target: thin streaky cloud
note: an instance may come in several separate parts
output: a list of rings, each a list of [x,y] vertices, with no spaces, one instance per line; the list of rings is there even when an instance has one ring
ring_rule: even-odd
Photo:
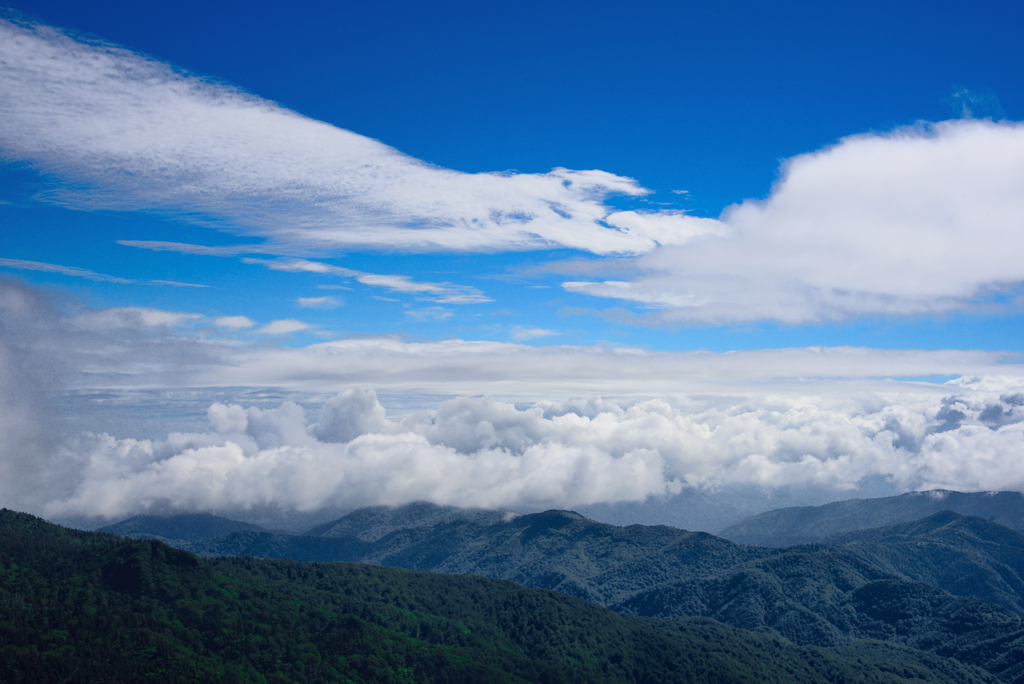
[[[511,329],[511,334],[512,338],[518,341],[523,341],[542,338],[559,335],[562,333],[554,330],[531,327],[516,326]]]
[[[270,260],[247,257],[240,260],[244,263],[263,266],[272,270],[299,273],[303,272],[354,278],[364,274],[358,271],[321,262],[298,258]]]
[[[151,280],[147,282],[155,284],[166,285],[176,287],[203,288],[209,287],[209,285],[165,280]]]
[[[196,255],[217,256],[237,256],[243,254],[272,254],[279,253],[268,246],[255,245],[206,246],[196,244],[162,241],[124,240],[118,240],[116,244],[132,247],[162,252],[171,252]]]
[[[134,284],[138,281],[108,275],[81,268],[15,259],[0,258],[0,266],[13,269],[47,272],[82,278],[98,282],[105,282],[123,284]]]
[[[364,285],[385,288],[389,291],[422,296],[432,301],[451,304],[473,304],[494,301],[475,288],[449,283],[435,283],[415,281],[405,275],[372,274],[305,259],[287,259],[267,260],[246,257],[241,260],[245,263],[264,266],[269,269],[290,272],[306,272],[352,278]]]
[[[404,313],[414,320],[422,322],[432,320],[439,321],[447,319],[454,315],[452,312],[441,307],[427,307],[420,309],[407,309]]]
[[[301,297],[297,299],[298,305],[303,308],[308,308],[327,309],[334,308],[341,306],[342,302],[338,298],[331,296],[325,296],[321,297]]]

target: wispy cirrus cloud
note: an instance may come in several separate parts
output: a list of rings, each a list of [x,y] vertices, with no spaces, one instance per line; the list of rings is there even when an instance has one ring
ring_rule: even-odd
[[[474,287],[447,283],[435,283],[415,281],[405,275],[372,274],[311,260],[294,258],[270,260],[251,258],[243,258],[245,263],[262,265],[273,270],[293,272],[307,272],[353,278],[362,284],[374,287],[382,287],[394,292],[417,295],[440,303],[457,304],[473,304],[494,301]]]
[[[296,300],[300,307],[305,308],[330,309],[338,307],[342,304],[341,300],[336,297],[330,296],[324,296],[320,297],[301,297]]]
[[[407,309],[403,312],[410,318],[417,321],[440,321],[448,319],[454,315],[453,312],[438,306],[415,309]]]
[[[176,281],[164,280],[151,280],[147,282],[154,284],[166,285],[174,287],[201,288],[205,288],[210,286],[203,284],[189,283]]]
[[[97,282],[103,282],[119,284],[131,284],[146,283],[176,287],[204,288],[208,285],[165,280],[133,280],[99,273],[83,268],[32,261],[6,258],[0,258],[0,267],[13,269],[45,272],[86,279]]]
[[[207,256],[236,256],[244,254],[254,254],[277,253],[272,246],[252,244],[248,245],[230,245],[212,246],[166,241],[132,240],[118,240],[116,244],[161,252],[169,252]]]
[[[464,173],[429,165],[372,139],[310,119],[232,87],[190,74],[120,47],[68,35],[56,28],[0,18],[0,148],[6,158],[24,161],[70,182],[51,193],[51,199],[73,206],[119,209],[164,209],[205,216],[215,226],[267,238],[278,247],[330,249],[360,246],[418,250],[517,250],[563,246],[599,253],[643,253],[657,244],[686,242],[705,228],[677,214],[647,215],[617,211],[603,201],[610,195],[642,195],[648,192],[634,180],[598,170],[575,171],[559,168],[543,174]]]
[[[98,282],[106,282],[124,284],[132,284],[136,281],[99,273],[86,269],[26,260],[0,258],[0,267],[22,270],[28,270],[46,272],[82,278]]]
[[[562,334],[557,331],[548,329],[532,327],[518,326],[514,326],[510,332],[513,339],[520,341],[543,338]]]
[[[660,322],[728,323],[770,319],[795,324],[871,315],[929,314],[968,307],[978,300],[988,304],[994,294],[1015,291],[1024,281],[1024,262],[1016,256],[1024,251],[1024,123],[960,120],[897,129],[890,132],[849,137],[829,148],[792,158],[784,164],[782,177],[765,201],[747,201],[727,209],[707,236],[684,246],[664,246],[627,263],[638,271],[625,279],[566,281],[562,287],[572,292],[634,302],[657,310]]]
[[[292,257],[269,259],[243,257],[243,263],[263,266],[272,270],[291,272],[303,272],[352,278],[364,285],[386,288],[392,292],[419,295],[440,303],[455,304],[473,304],[494,301],[476,288],[449,283],[436,283],[416,281],[405,275],[367,273],[314,260]],[[237,256],[243,254],[261,253],[267,251],[251,246],[208,246],[184,243],[122,240],[117,244],[158,251],[170,251],[178,253],[211,256]],[[325,305],[330,298],[320,298]],[[314,306],[305,303],[300,306]],[[309,298],[310,303],[317,298]]]

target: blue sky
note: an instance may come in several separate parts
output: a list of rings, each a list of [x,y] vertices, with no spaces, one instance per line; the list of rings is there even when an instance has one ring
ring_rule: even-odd
[[[583,397],[743,396],[786,391],[809,380],[829,401],[881,391],[869,382],[1002,377],[971,405],[1012,413],[1024,336],[1024,149],[1022,7],[1013,3],[514,3],[301,3],[83,3],[7,2],[0,125],[0,277],[44,310],[7,331],[22,347],[44,333],[79,345],[39,344],[69,361],[55,392],[108,393],[198,391],[191,426],[206,415],[213,387],[220,402],[263,390],[297,400],[314,419],[332,394],[375,389],[396,407],[421,406],[437,424],[440,407],[411,397],[497,396],[524,406]],[[714,481],[678,466],[647,494]],[[395,354],[394,367],[360,375],[343,369],[377,355]],[[765,458],[821,460],[843,450],[832,444]],[[899,487],[958,483],[955,476],[904,478],[881,468]],[[936,398],[915,429],[922,445],[945,405]],[[452,344],[479,361],[446,376]],[[707,352],[728,371],[706,378],[692,353]],[[847,418],[903,404],[889,398],[841,412]],[[877,471],[866,468],[820,481],[839,488]],[[341,365],[314,378],[306,360],[326,355]],[[134,436],[154,437],[185,425],[157,420]],[[591,370],[561,372],[591,354]],[[668,367],[679,373],[676,387],[661,382]],[[561,500],[590,503],[616,499],[602,495]]]
[[[500,8],[454,3],[436,5],[311,3],[285,13],[272,4],[180,4],[142,8],[130,3],[32,3],[13,6],[40,21],[93,35],[384,143],[431,164],[466,172],[545,173],[556,167],[603,170],[629,177],[653,192],[642,198],[611,197],[610,203],[645,210],[669,208],[715,218],[729,204],[767,196],[784,159],[826,147],[844,136],[963,116],[965,106],[977,117],[1019,119],[1024,105],[1014,67],[1024,56],[1011,31],[1020,10],[1010,3],[944,6],[944,11],[923,13],[915,3],[847,6],[794,3],[772,8],[759,3],[618,5],[566,4]],[[195,281],[211,288],[116,287],[22,272],[21,277],[73,287],[97,305],[136,305],[248,316],[255,321],[296,317],[340,336],[380,332],[422,339],[460,338],[518,340],[529,328],[560,332],[531,342],[548,344],[560,337],[575,343],[636,344],[663,350],[850,344],[887,347],[1020,349],[1019,313],[857,318],[798,326],[748,321],[742,326],[636,326],[594,315],[615,307],[643,316],[648,307],[575,295],[559,287],[565,278],[530,272],[531,266],[592,255],[571,250],[454,254],[436,251],[416,254],[379,248],[321,254],[349,268],[473,286],[495,301],[483,305],[448,307],[373,299],[369,288],[334,293],[345,305],[322,311],[301,310],[296,300],[328,296],[325,279],[278,276],[233,260],[144,253],[117,244],[117,240],[162,240],[210,245],[243,242],[235,236],[197,227],[175,211],[84,211],[43,205],[32,199],[49,187],[36,173],[8,164],[4,178],[5,257],[67,265],[124,278]],[[231,296],[241,282],[272,294],[247,303]]]

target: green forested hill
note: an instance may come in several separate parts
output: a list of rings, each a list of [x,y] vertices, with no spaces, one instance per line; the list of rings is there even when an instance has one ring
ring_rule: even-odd
[[[976,596],[1009,609],[1024,616],[1024,535],[985,519],[960,515],[951,511],[944,511],[919,521],[827,537],[822,542],[838,546],[872,562],[879,567],[907,578],[932,584],[958,596]]]
[[[702,615],[745,629],[772,629],[798,644],[839,645],[855,639],[879,639],[910,646],[984,667],[1008,682],[1024,682],[1024,622],[1019,615],[974,597],[956,597],[936,587],[890,575],[864,559],[836,547],[812,546],[790,548],[784,553],[739,565],[709,577],[671,583],[640,593],[614,609],[624,612],[670,619],[685,615]]]
[[[316,682],[872,682],[996,682],[990,674],[941,657],[874,641],[857,641],[842,649],[798,647],[771,633],[751,634],[698,618],[669,623],[619,615],[571,597],[478,577],[448,576],[355,564],[322,564],[231,558],[205,561],[156,541],[141,541],[63,529],[27,515],[4,510],[0,512],[0,680],[7,682],[107,681]]]

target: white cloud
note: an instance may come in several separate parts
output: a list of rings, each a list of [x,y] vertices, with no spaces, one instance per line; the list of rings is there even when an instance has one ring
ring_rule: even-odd
[[[55,515],[121,515],[156,507],[221,510],[266,504],[297,510],[420,500],[483,506],[567,506],[634,500],[687,487],[819,487],[841,492],[868,478],[884,478],[900,489],[939,486],[962,490],[1024,488],[1021,447],[1024,442],[1024,366],[1019,355],[971,351],[932,352],[838,348],[785,349],[727,353],[664,353],[624,348],[525,345],[458,341],[409,343],[394,339],[341,340],[293,349],[220,343],[184,326],[196,316],[144,308],[63,313],[38,290],[14,283],[0,283],[0,504]],[[131,435],[80,434],[67,441],[48,393],[89,390],[101,398],[102,413],[116,426],[118,410],[137,418],[150,411],[138,401],[111,401],[132,389],[162,408],[172,388],[182,396],[212,395],[288,392],[320,412],[314,423],[297,403],[245,407],[219,400],[207,409],[208,429],[177,434],[163,427],[166,414],[155,410],[144,434],[163,436],[151,441]],[[357,387],[374,387],[391,401],[428,405],[425,412],[388,417],[374,393]],[[944,384],[885,380],[889,377],[983,373]],[[176,403],[174,413],[195,409]]]
[[[139,330],[154,328],[170,329],[180,326],[188,322],[202,319],[202,315],[180,312],[170,312],[152,308],[132,307],[121,307],[96,311],[83,312],[76,317],[74,321],[76,327],[88,329],[114,330],[124,328]]]
[[[609,194],[641,195],[647,192],[631,179],[596,170],[576,171],[558,168],[544,174],[461,173],[425,164],[374,140],[302,116],[231,87],[203,79],[115,46],[74,39],[53,28],[4,20],[0,22],[0,145],[7,159],[23,160],[74,183],[54,196],[68,205],[112,209],[178,209],[210,217],[211,224],[269,238],[273,244],[325,249],[375,245],[401,249],[509,250],[564,246],[600,253],[637,253],[649,250],[660,238],[676,244],[672,220],[657,222],[621,217],[630,227],[603,226],[614,210],[603,202]]]
[[[740,393],[769,391],[782,393],[884,391],[902,385],[887,378],[969,375],[1024,376],[1020,354],[949,350],[931,351],[874,349],[850,347],[752,350],[735,352],[654,352],[631,347],[553,345],[542,347],[509,343],[454,340],[435,342],[406,342],[388,338],[338,340],[297,348],[246,348],[226,350],[224,360],[180,377],[184,386],[266,386],[305,392],[326,392],[339,386],[362,385],[388,391],[450,395],[487,393],[527,401],[578,396],[674,396],[695,393]],[[105,382],[98,372],[90,377],[93,383]]]
[[[394,292],[424,295],[433,301],[452,304],[468,304],[489,302],[493,300],[472,287],[455,285],[447,283],[442,284],[415,282],[406,276],[394,275],[382,275],[364,274],[356,277],[359,282],[366,285],[385,287]]]
[[[364,285],[386,288],[393,292],[420,295],[425,299],[442,303],[463,304],[483,303],[493,301],[474,287],[445,283],[416,282],[404,275],[370,274],[321,262],[295,258],[271,260],[245,258],[241,261],[246,263],[262,265],[273,270],[292,272],[307,272],[353,278]]]
[[[204,284],[199,284],[165,280],[151,280],[147,281],[153,284],[168,285],[174,287],[206,288],[208,286]]]
[[[267,253],[269,249],[267,245],[237,245],[209,246],[186,243],[162,241],[127,240],[118,240],[117,244],[156,251],[161,251],[208,256],[236,256],[242,254]]]
[[[120,284],[138,284],[140,281],[117,277],[95,272],[84,268],[64,266],[42,262],[29,261],[16,259],[0,258],[0,267],[23,270],[46,272],[81,278],[98,282],[104,282]],[[156,279],[140,282],[177,287],[204,288],[208,285]]]
[[[320,297],[301,297],[297,299],[298,306],[305,308],[317,308],[324,309],[335,308],[341,305],[341,301],[337,297],[329,296],[324,296]]]
[[[853,136],[830,148],[792,158],[783,167],[784,174],[765,201],[747,201],[727,209],[715,223],[683,215],[675,220],[705,234],[682,246],[665,246],[633,261],[642,274],[627,281],[565,282],[566,290],[664,308],[662,320],[713,323],[772,319],[790,323],[841,319],[864,314],[907,314],[937,312],[968,306],[971,300],[1024,282],[1024,262],[1016,256],[1024,251],[1024,127],[1020,123],[963,120],[899,129],[889,133]]]
[[[753,485],[768,488],[810,486],[844,492],[867,478],[884,478],[904,488],[946,487],[963,490],[1024,489],[1024,381],[962,381],[947,386],[945,396],[923,393],[837,399],[810,397],[691,398],[678,404],[656,399],[624,404],[602,400],[539,403],[524,409],[489,398],[461,397],[441,403],[434,412],[392,422],[372,391],[350,389],[325,402],[318,422],[309,424],[301,407],[288,401],[271,410],[213,403],[208,412],[209,429],[203,433],[174,433],[159,441],[119,439],[106,435],[85,435],[69,445],[62,458],[78,464],[82,476],[71,494],[49,501],[45,509],[49,514],[121,516],[159,505],[188,510],[219,510],[267,505],[306,511],[328,506],[349,507],[427,500],[442,504],[493,507],[540,506],[570,507],[594,503],[638,500],[691,487],[710,489]]]
[[[454,313],[441,307],[436,306],[434,307],[426,307],[419,309],[408,309],[404,311],[405,314],[416,321],[436,320],[437,321],[444,320],[453,316]]]
[[[214,323],[216,326],[235,330],[252,328],[256,323],[247,317],[239,315],[240,316],[225,316],[214,319]]]
[[[277,335],[288,334],[308,330],[311,326],[304,322],[294,319],[284,319],[273,321],[256,330],[255,332],[272,335]]]
[[[83,268],[64,266],[40,262],[4,258],[0,258],[0,267],[22,270],[29,270],[56,273],[101,282],[106,282],[124,284],[133,284],[135,281],[94,272]]]
[[[769,392],[782,394],[888,392],[914,387],[916,391],[942,391],[933,385],[889,380],[933,376],[1024,377],[1024,357],[1016,353],[969,350],[890,350],[852,347],[775,349],[728,352],[657,352],[631,347],[553,345],[545,346],[454,339],[434,342],[409,342],[389,337],[343,339],[292,348],[206,338],[194,324],[205,319],[197,314],[140,308],[76,309],[65,303],[68,313],[57,313],[37,303],[44,300],[39,290],[0,280],[0,297],[25,302],[21,319],[50,321],[29,335],[40,366],[66,368],[66,385],[74,391],[101,391],[134,388],[265,388],[308,393],[337,392],[337,388],[359,385],[393,393],[452,396],[487,394],[527,402],[583,396],[678,396],[703,393],[734,394]],[[240,331],[256,325],[245,316],[226,316],[210,321],[217,326]],[[273,322],[263,333],[282,334],[310,329],[306,322]],[[439,308],[416,313],[426,317],[452,313]]]
[[[557,331],[540,328],[535,328],[519,326],[514,326],[511,331],[512,338],[518,341],[522,341],[558,335],[561,334]]]

